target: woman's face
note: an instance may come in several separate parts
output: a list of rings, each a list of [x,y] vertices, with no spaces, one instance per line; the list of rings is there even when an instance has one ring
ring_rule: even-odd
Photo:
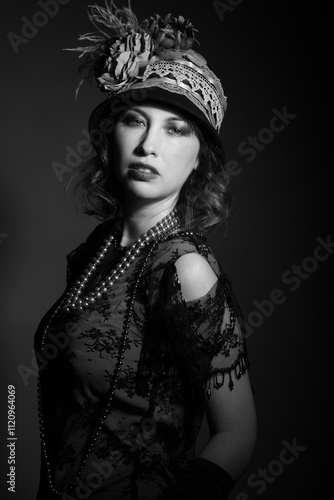
[[[116,124],[113,137],[114,165],[116,175],[123,187],[126,201],[134,199],[151,202],[171,200],[172,202],[176,200],[183,185],[189,175],[197,166],[200,143],[189,123],[181,113],[172,107],[148,102],[133,107],[126,111],[119,119]]]

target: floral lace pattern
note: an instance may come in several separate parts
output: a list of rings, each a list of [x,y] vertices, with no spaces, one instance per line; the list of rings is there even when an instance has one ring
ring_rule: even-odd
[[[245,370],[247,359],[237,318],[238,312],[233,300],[229,282],[201,237],[183,233],[158,244],[145,269],[135,302],[122,368],[110,413],[104,422],[79,480],[68,490],[76,477],[82,458],[93,435],[113,376],[126,309],[128,292],[137,269],[146,255],[141,256],[132,270],[124,274],[117,284],[90,309],[68,315],[59,312],[53,319],[47,332],[43,356],[46,362],[41,374],[46,448],[51,466],[53,481],[56,488],[67,493],[59,497],[47,492],[46,480],[42,478],[38,499],[98,498],[104,492],[116,500],[156,500],[181,474],[184,467],[194,458],[196,440],[204,412],[202,394],[221,385],[226,374],[230,377],[230,389]],[[190,302],[184,301],[174,263],[180,256],[194,252],[200,253],[208,261],[219,279],[206,295]],[[105,236],[111,232],[106,223],[100,225],[82,246],[68,256],[68,278],[73,281],[92,256]],[[122,251],[114,247],[88,287],[93,286],[120,259]],[[52,308],[42,321],[36,333],[35,348],[39,352],[40,340]]]

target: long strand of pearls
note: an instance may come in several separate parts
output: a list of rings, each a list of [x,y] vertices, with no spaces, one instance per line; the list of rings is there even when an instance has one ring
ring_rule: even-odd
[[[41,343],[41,351],[42,353],[47,332],[53,319],[62,307],[67,311],[77,308],[81,310],[93,303],[92,298],[97,299],[111,287],[130,266],[146,245],[153,243],[136,277],[133,289],[128,298],[123,330],[121,336],[121,341],[111,386],[108,392],[107,402],[101,414],[93,437],[85,451],[75,479],[65,491],[58,490],[53,483],[51,466],[47,451],[42,394],[42,374],[39,370],[38,387],[38,398],[39,414],[42,448],[48,483],[52,492],[59,495],[64,494],[72,489],[80,478],[89,457],[93,450],[94,446],[103,427],[103,423],[111,411],[113,398],[117,387],[124,356],[136,293],[145,268],[158,242],[167,238],[179,225],[176,215],[176,209],[139,238],[127,251],[121,262],[103,282],[95,289],[94,293],[87,296],[82,295],[83,290],[89,278],[103,259],[115,238],[111,236],[106,240],[93,260],[80,277],[68,298],[64,307],[63,299],[57,306],[46,326]]]
[[[126,252],[121,260],[107,277],[87,295],[83,295],[84,289],[89,279],[105,257],[110,247],[115,240],[115,236],[113,235],[106,239],[96,255],[91,262],[80,276],[71,290],[64,306],[64,311],[69,312],[76,310],[82,311],[85,308],[89,307],[102,297],[102,294],[107,293],[111,287],[115,284],[141,253],[142,249],[151,241],[156,239],[159,240],[163,239],[175,229],[179,226],[178,220],[176,218],[176,209],[175,209],[160,221],[152,228],[138,238]]]

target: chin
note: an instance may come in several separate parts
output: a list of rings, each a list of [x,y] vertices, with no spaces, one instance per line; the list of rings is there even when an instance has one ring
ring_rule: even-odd
[[[126,182],[123,186],[124,192],[126,196],[126,199],[131,200],[131,198],[141,198],[150,200],[151,199],[153,200],[160,197],[161,193],[158,193],[158,191],[148,183],[143,181],[136,181],[132,180]]]

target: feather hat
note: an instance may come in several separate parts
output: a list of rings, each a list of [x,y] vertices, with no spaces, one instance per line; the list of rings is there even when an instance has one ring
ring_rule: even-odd
[[[163,18],[157,14],[140,22],[131,9],[130,0],[127,7],[118,8],[113,1],[105,0],[105,8],[95,5],[88,7],[88,16],[98,31],[79,36],[79,41],[87,44],[69,50],[77,51],[84,60],[79,70],[86,71],[86,77],[80,81],[77,92],[83,82],[95,78],[100,89],[109,96],[95,108],[89,120],[89,128],[91,132],[99,128],[107,117],[143,101],[147,99],[170,104],[198,118],[211,132],[217,140],[227,105],[227,101],[220,80],[209,68],[205,59],[192,48],[197,30],[190,21],[181,16],[176,17],[169,14]]]

